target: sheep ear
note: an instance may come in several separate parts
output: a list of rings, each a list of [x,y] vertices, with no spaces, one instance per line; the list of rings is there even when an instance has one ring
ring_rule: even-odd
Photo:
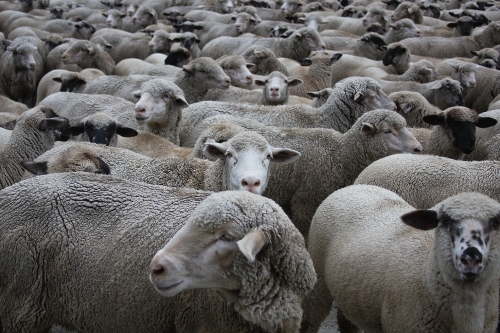
[[[0,126],[0,127],[4,128],[8,130],[13,130],[17,122],[17,120],[13,120],[8,122],[7,122]]]
[[[98,169],[93,172],[97,174],[101,174],[110,175],[111,174],[109,165],[103,161],[100,157],[97,157],[97,158],[99,162],[99,169]]]
[[[132,95],[137,98],[140,98],[141,96],[141,91],[139,90],[132,92]]]
[[[272,148],[272,157],[271,162],[272,162],[280,164],[286,164],[291,163],[295,161],[300,158],[301,154],[298,151],[290,149],[282,148]]]
[[[303,84],[303,80],[298,78],[293,78],[288,80],[288,86],[291,87],[297,87],[302,85]]]
[[[404,113],[406,114],[412,111],[412,107],[410,103],[397,103],[397,107]]]
[[[364,134],[374,136],[377,132],[377,128],[375,125],[368,123],[363,122],[362,124],[362,128],[361,129]]]
[[[439,220],[438,222],[437,212],[433,210],[415,210],[405,214],[401,216],[401,219],[404,223],[420,230],[429,230],[433,229],[437,227]]]
[[[38,127],[38,129],[42,131],[51,130],[57,130],[62,128],[66,126],[69,122],[69,120],[65,118],[61,117],[55,117],[53,118],[49,118],[43,119],[40,123]]]
[[[363,93],[359,92],[356,92],[354,96],[354,101],[356,101],[356,102],[364,96]]]
[[[439,125],[445,122],[445,117],[442,115],[427,115],[422,118],[424,121],[425,122],[431,125]]]
[[[238,248],[242,253],[250,262],[254,262],[258,254],[269,242],[266,236],[261,229],[257,229],[251,231],[244,236],[241,240],[237,241]]]
[[[227,148],[227,144],[225,143],[218,143],[216,142],[212,139],[207,139],[205,143],[205,146],[203,150],[203,154],[207,157],[212,160],[215,160],[220,158],[224,158],[226,155]]]
[[[484,128],[491,127],[497,124],[497,120],[493,118],[487,117],[479,117],[479,118],[476,124],[477,127]]]
[[[439,81],[437,82],[428,89],[434,90],[442,88],[443,84],[442,81]]]
[[[53,81],[60,83],[62,83],[62,79],[59,77],[55,77],[54,76]]]
[[[87,49],[90,55],[96,54],[95,53],[95,49],[93,45],[89,43],[87,43]]]
[[[476,51],[470,51],[471,54],[475,56],[479,56],[479,53]]]
[[[249,69],[254,67],[256,65],[252,63],[246,63],[246,67]]]
[[[180,94],[176,94],[178,95],[174,95],[175,100],[176,102],[184,104],[186,107],[190,105],[189,104],[186,100],[184,95]]]
[[[266,82],[265,80],[259,79],[255,79],[254,82],[255,85],[258,86],[265,86]]]
[[[193,75],[195,70],[194,70],[193,66],[189,65],[189,64],[183,66],[183,71],[186,72],[187,75]]]
[[[138,135],[138,132],[134,129],[127,127],[124,126],[120,124],[117,126],[116,133],[119,135],[123,137],[133,137]]]
[[[84,133],[84,125],[83,123],[79,123],[74,126],[72,126],[63,130],[61,134],[62,136],[66,136],[68,137],[72,136],[76,136]],[[59,140],[62,141],[68,141],[66,140]]]
[[[343,54],[342,53],[338,53],[331,56],[330,61],[329,65],[331,65],[339,61],[341,58]]]
[[[452,23],[448,23],[447,26],[448,27],[453,28],[457,27],[458,24],[455,22],[450,22]]]
[[[318,92],[306,92],[306,95],[312,98],[315,98],[320,97],[320,93]]]
[[[44,175],[48,173],[47,170],[47,161],[39,162],[31,161],[27,160],[25,161],[21,161],[20,163],[22,167],[31,173],[35,175]]]

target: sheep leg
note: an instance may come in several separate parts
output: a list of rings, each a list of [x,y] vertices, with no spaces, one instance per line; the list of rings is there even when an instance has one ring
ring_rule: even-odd
[[[339,331],[342,333],[359,333],[362,331],[361,330],[346,318],[340,309],[337,309],[337,322],[339,327]]]
[[[324,282],[323,277],[318,274],[318,279],[313,291],[302,303],[304,312],[300,332],[307,333],[318,332],[321,325],[330,312],[332,308],[333,299]]]

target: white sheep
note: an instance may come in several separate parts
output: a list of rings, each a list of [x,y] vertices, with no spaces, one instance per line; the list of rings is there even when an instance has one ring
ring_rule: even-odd
[[[272,166],[269,184],[263,195],[274,200],[290,213],[293,222],[303,234],[307,235],[311,219],[317,207],[332,192],[340,188],[351,184],[362,170],[372,162],[389,154],[410,153],[421,154],[421,146],[406,128],[405,119],[391,110],[373,110],[362,114],[347,132],[342,133],[329,129],[262,126],[259,122],[234,117],[220,116],[207,119],[207,125],[216,124],[207,128],[201,134],[193,152],[193,156],[199,156],[199,149],[207,136],[220,141],[224,140],[223,136],[212,132],[222,130],[222,134],[229,136],[243,128],[257,132],[264,136],[271,145],[289,147],[301,152],[302,157],[291,166]],[[220,123],[227,123],[229,128],[220,127]],[[324,177],[319,175],[329,175]]]
[[[250,70],[256,65],[249,62],[241,55],[228,55],[215,59],[217,63],[231,79],[231,85],[237,87],[249,89],[254,82],[253,76]]]
[[[409,127],[430,128],[432,125],[423,121],[423,116],[441,113],[442,110],[428,102],[423,95],[417,92],[409,91],[400,91],[391,93],[387,96],[396,104],[397,112],[405,118]]]
[[[414,207],[425,209],[431,207],[448,196],[467,191],[479,192],[489,196],[496,200],[500,200],[500,193],[498,189],[498,183],[500,176],[500,161],[461,161],[438,156],[427,155],[417,156],[404,155],[399,158],[390,157],[381,159],[364,169],[355,180],[354,184],[369,184],[383,187],[395,192]]]
[[[216,102],[208,101],[192,104],[183,111],[179,132],[181,146],[193,146],[202,129],[198,127],[200,122],[205,118],[220,114],[225,114],[257,120],[263,124],[275,126],[302,127],[320,127],[333,129],[343,132],[347,131],[354,123],[360,115],[367,111],[380,108],[395,109],[394,103],[380,90],[380,86],[374,79],[354,77],[348,79],[342,84],[334,88],[334,91],[325,104],[318,108],[314,108],[308,105],[301,105],[265,106],[249,104],[240,104],[224,102]]]
[[[61,56],[61,61],[65,64],[73,64],[79,66],[80,69],[93,68],[100,70],[109,76],[113,73],[115,66],[115,62],[107,52],[102,50],[95,44],[90,41],[84,40],[80,41],[77,41],[71,44]]]
[[[68,119],[60,117],[50,108],[41,106],[26,111],[19,117],[8,141],[0,152],[0,189],[7,187],[21,180],[23,172],[20,162],[26,159],[34,159],[50,148],[54,145],[55,137],[54,130],[59,130],[68,124]]]
[[[209,56],[216,59],[224,55],[231,54],[242,54],[251,46],[257,45],[266,47],[270,49],[275,53],[277,57],[284,57],[298,60],[309,56],[310,52],[313,51],[325,49],[325,44],[317,31],[310,28],[302,28],[295,31],[292,35],[285,39],[273,38],[253,38],[231,37],[226,36],[215,38],[204,46],[201,53],[202,56]]]
[[[252,63],[255,65],[250,68],[250,71],[254,74],[263,75],[267,75],[274,71],[279,71],[286,75],[289,74],[285,66],[279,61],[274,52],[270,49],[263,46],[255,45],[249,47],[241,54],[245,59],[248,63]]]
[[[361,329],[366,332],[413,332],[417,333],[438,332],[495,332],[498,319],[498,311],[500,256],[498,225],[500,216],[500,203],[482,194],[467,192],[449,197],[429,209],[417,210],[395,193],[377,186],[355,185],[334,192],[319,207],[312,221],[308,248],[318,275],[318,282],[310,297],[304,300],[304,319],[302,327],[304,332],[315,332],[330,310],[334,298],[340,313],[348,320],[339,321],[340,330],[353,332]]]
[[[257,331],[298,333],[302,316],[301,301],[313,288],[316,276],[303,238],[280,207],[268,199],[251,193],[227,191],[213,194],[196,190],[171,188],[121,180],[109,176],[84,173],[62,173],[35,177],[10,187],[0,193],[0,262],[2,266],[2,276],[8,284],[0,286],[0,298],[9,301],[0,303],[0,316],[3,329],[7,331],[23,331],[48,330],[54,323],[77,331],[136,332],[164,332],[172,329],[180,333],[208,331],[227,332]],[[172,280],[180,281],[180,273],[187,284],[179,284],[174,288],[167,288]],[[190,252],[190,259],[184,262],[177,254]],[[33,257],[32,246],[36,244],[38,256]],[[175,262],[175,270],[169,268],[170,262]],[[27,219],[31,226],[25,229]],[[148,280],[148,272],[153,285]]]

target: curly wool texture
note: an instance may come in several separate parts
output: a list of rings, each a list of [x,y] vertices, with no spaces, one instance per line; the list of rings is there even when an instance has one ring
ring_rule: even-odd
[[[0,305],[0,312],[3,328],[8,331],[30,331],[48,329],[56,323],[78,331],[135,332],[175,331],[183,333],[207,331],[228,332],[274,332],[282,320],[300,321],[301,314],[300,303],[302,297],[311,291],[316,280],[313,266],[301,236],[279,207],[265,198],[245,192],[225,192],[213,197],[200,210],[196,209],[211,193],[185,189],[176,189],[125,181],[107,176],[73,173],[41,176],[16,184],[0,195],[0,215],[2,219],[0,242],[0,262],[3,268],[0,274],[1,281],[14,281],[10,288],[0,288],[1,299],[9,299],[9,306]],[[176,296],[168,298],[159,295],[148,281],[149,264],[155,252],[169,240],[193,213],[209,228],[208,216],[216,225],[220,219],[232,219],[249,230],[259,226],[269,231],[271,243],[253,264],[239,255],[234,263],[234,271],[246,277],[243,286],[259,288],[261,281],[285,289],[275,293],[274,302],[262,297],[270,305],[261,316],[266,322],[261,325],[260,318],[252,318],[256,325],[246,321],[214,291],[204,289],[187,290]],[[248,317],[255,312],[250,304],[247,312],[244,301],[236,307]],[[262,260],[274,276],[267,277],[258,271]],[[237,268],[240,264],[243,271],[252,272],[260,280],[254,283]],[[31,210],[24,209],[28,200]],[[244,293],[257,294],[244,288]],[[291,304],[281,301],[296,301]],[[299,277],[305,281],[295,281]]]
[[[255,195],[246,193],[239,198],[235,198],[231,204],[215,208],[211,205],[199,215],[194,214],[191,218],[201,229],[209,231],[229,220],[241,227],[244,233],[260,228],[267,236],[269,243],[259,254],[257,260],[251,264],[243,255],[236,255],[234,269],[230,272],[241,279],[241,287],[233,304],[236,310],[246,319],[263,327],[268,331],[273,331],[281,327],[280,323],[289,319],[300,320],[302,313],[300,305],[300,300],[311,292],[316,280],[316,275],[312,267],[309,255],[303,250],[305,246],[303,237],[296,228],[291,228],[284,218],[285,214],[279,206],[263,197],[253,199],[251,204],[247,200]],[[234,192],[220,192],[217,199],[227,201]],[[211,202],[206,200],[201,206],[199,210]]]
[[[485,194],[496,200],[500,200],[500,191],[498,185],[500,178],[500,161],[481,161],[473,162],[459,161],[443,157],[427,155],[418,156],[412,155],[400,155],[386,157],[374,162],[363,170],[353,184],[366,184],[379,186],[395,192],[411,205],[417,208],[426,209],[433,206],[447,197],[465,191],[472,191]]]
[[[325,104],[317,109],[306,105],[262,106],[255,105],[205,101],[193,104],[183,110],[179,131],[181,146],[194,146],[197,138],[203,129],[200,125],[203,119],[220,114],[224,114],[257,120],[266,125],[288,127],[315,128],[329,128],[342,132],[346,132],[362,114],[369,110],[359,101],[354,100],[357,93],[368,95],[368,90],[380,92],[380,86],[375,79],[356,77],[347,79],[340,85],[334,87],[331,95]],[[384,94],[381,98],[383,103],[392,103]]]
[[[120,97],[134,103],[137,102],[137,98],[132,93],[140,89],[142,84],[157,77],[146,75],[132,75],[128,76],[106,75],[96,79],[87,84],[81,93],[88,94],[105,94]]]

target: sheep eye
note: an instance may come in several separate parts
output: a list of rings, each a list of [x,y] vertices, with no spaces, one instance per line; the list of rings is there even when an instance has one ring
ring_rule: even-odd
[[[391,133],[393,133],[388,129],[384,129],[383,132],[384,133],[388,134]]]
[[[272,157],[270,153],[268,155],[267,153],[266,159],[269,159],[269,161]]]
[[[226,158],[231,158],[233,156],[230,152],[226,152],[226,154],[224,154],[228,157]]]
[[[227,242],[230,242],[234,240],[235,238],[231,235],[227,233],[223,234],[219,237],[219,240]]]

